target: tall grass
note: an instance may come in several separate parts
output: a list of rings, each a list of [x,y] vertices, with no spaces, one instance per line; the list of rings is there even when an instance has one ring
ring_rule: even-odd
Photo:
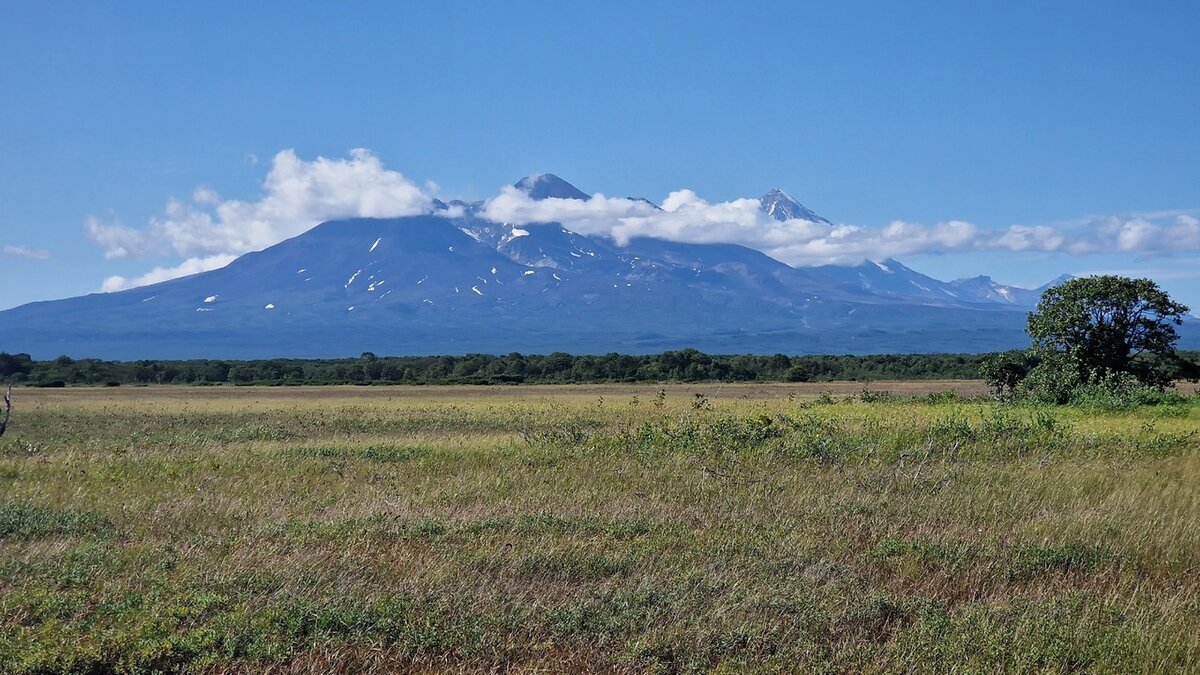
[[[1115,410],[1002,405],[952,395],[795,397],[778,388],[743,398],[716,387],[660,393],[655,386],[626,395],[518,388],[488,396],[430,390],[421,395],[295,390],[233,400],[210,390],[192,399],[173,390],[32,393],[0,445],[0,672],[523,671],[1016,671],[1185,672],[1200,669],[1200,591],[1192,579],[1200,565],[1200,410],[1193,401]]]

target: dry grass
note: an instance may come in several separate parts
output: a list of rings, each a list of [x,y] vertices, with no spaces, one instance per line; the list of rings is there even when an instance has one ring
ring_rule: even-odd
[[[632,396],[651,397],[662,388],[672,398],[688,398],[700,393],[712,399],[768,400],[786,398],[815,398],[825,393],[841,396],[858,394],[865,389],[902,395],[917,395],[953,391],[967,397],[987,394],[987,386],[980,380],[941,380],[937,381],[905,381],[778,383],[688,383],[652,384],[636,383],[521,385],[335,386],[298,387],[278,386],[237,387],[228,385],[208,387],[157,385],[149,387],[44,389],[22,390],[19,395],[26,401],[49,404],[69,402],[73,405],[85,405],[88,401],[110,406],[125,400],[142,401],[152,392],[155,398],[194,405],[214,404],[231,406],[248,401],[263,403],[315,404],[325,401],[352,401],[359,403],[378,401],[483,401],[494,403],[578,400],[593,402],[600,396],[627,399]]]
[[[479,388],[166,388],[19,392],[14,424],[0,451],[0,671],[388,672],[398,670],[472,672],[774,670],[877,671],[1185,671],[1200,667],[1200,442],[1200,409],[1193,403],[1121,413],[1006,407],[948,396],[909,401],[876,394],[857,398],[809,385],[680,385]],[[871,392],[930,393],[880,383]],[[953,383],[964,394],[978,385]]]

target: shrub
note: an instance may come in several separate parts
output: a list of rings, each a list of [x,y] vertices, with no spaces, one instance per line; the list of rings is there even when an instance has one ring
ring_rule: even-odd
[[[1019,386],[1029,373],[1028,359],[1025,353],[1016,351],[1009,351],[985,356],[981,362],[979,370],[980,375],[986,382],[992,394],[997,398],[1003,400],[1011,398],[1017,394]]]
[[[1041,355],[1040,363],[1031,370],[1020,386],[1020,395],[1038,402],[1057,405],[1069,403],[1076,389],[1082,385],[1076,360],[1069,354],[1057,352],[1048,352]]]

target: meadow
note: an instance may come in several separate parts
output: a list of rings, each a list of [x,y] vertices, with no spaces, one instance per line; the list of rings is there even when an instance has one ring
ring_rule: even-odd
[[[1168,405],[1114,410],[1001,404],[987,400],[979,383],[511,386],[507,387],[186,387],[17,389],[11,428],[0,441],[0,673],[103,672],[859,672],[1197,672],[1200,668],[1200,408],[1195,394]]]

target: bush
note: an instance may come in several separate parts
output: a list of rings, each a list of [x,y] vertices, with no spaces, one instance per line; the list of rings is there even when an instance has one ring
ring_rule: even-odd
[[[1101,410],[1126,410],[1142,406],[1156,406],[1185,404],[1189,401],[1187,397],[1175,391],[1139,384],[1134,377],[1112,377],[1078,386],[1071,394],[1070,403],[1080,407]]]
[[[1079,376],[1079,369],[1075,360],[1068,354],[1057,352],[1050,352],[1042,355],[1040,363],[1030,371],[1027,377],[1021,382],[1019,390],[1021,396],[1042,403],[1058,405],[1069,403],[1077,389],[1084,383]]]

